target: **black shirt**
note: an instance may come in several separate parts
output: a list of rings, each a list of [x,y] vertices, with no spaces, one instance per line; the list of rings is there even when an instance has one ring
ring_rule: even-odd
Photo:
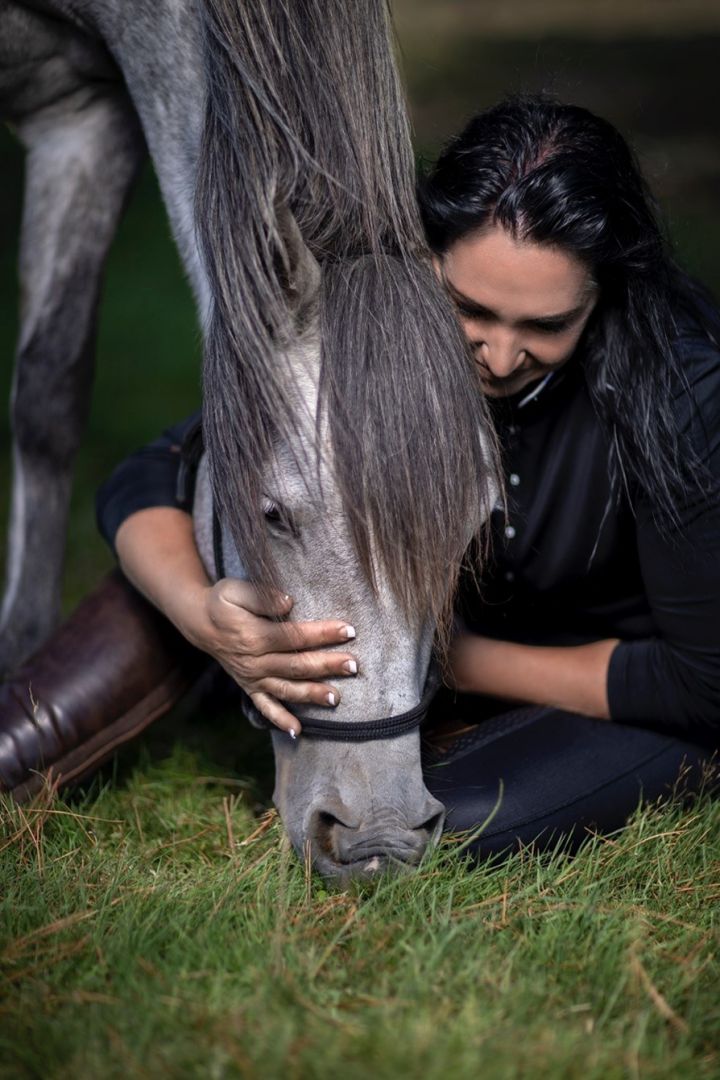
[[[580,363],[575,358],[565,368],[513,398],[491,402],[503,450],[508,502],[508,517],[498,508],[493,515],[493,554],[478,591],[465,586],[460,597],[463,612],[472,630],[495,638],[535,644],[569,645],[609,638],[622,639],[611,658],[607,685],[611,719],[696,737],[720,722],[720,484],[707,497],[689,499],[676,538],[665,540],[642,493],[614,499],[610,486],[608,441],[591,402]],[[120,522],[137,510],[158,505],[189,507],[178,487],[179,447],[191,421],[186,421],[126,460],[100,490],[97,503],[99,528],[111,545]],[[674,404],[680,424],[715,478],[720,480],[720,351],[697,331],[687,330],[676,344],[690,391],[680,390]]]
[[[593,408],[580,363],[574,359],[566,368],[511,399],[493,399],[491,406],[502,446],[507,494],[507,516],[499,507],[493,515],[493,558],[478,590],[467,586],[463,589],[462,611],[473,631],[500,639],[536,644],[569,645],[610,638],[622,639],[611,658],[608,680],[609,708],[613,720],[687,733],[720,724],[720,498],[711,478],[720,479],[720,351],[703,336],[688,329],[675,345],[690,389],[680,390],[674,403],[679,425],[710,472],[707,496],[690,498],[681,512],[680,528],[668,540],[657,526],[648,499],[640,492],[615,499],[611,488],[608,438]]]

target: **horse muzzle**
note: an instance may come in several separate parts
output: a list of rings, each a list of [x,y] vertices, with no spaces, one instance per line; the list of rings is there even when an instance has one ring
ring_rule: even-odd
[[[443,805],[429,795],[417,823],[402,822],[400,814],[387,813],[368,823],[356,823],[343,807],[317,809],[312,816],[308,839],[314,867],[326,878],[335,881],[342,887],[353,881],[373,880],[382,874],[403,872],[417,867],[428,849],[436,843],[442,831],[445,815]]]

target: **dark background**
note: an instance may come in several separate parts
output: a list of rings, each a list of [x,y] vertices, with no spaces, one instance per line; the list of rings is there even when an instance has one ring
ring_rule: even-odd
[[[402,61],[410,95],[419,156],[430,157],[472,112],[513,91],[544,89],[599,112],[619,126],[638,151],[660,202],[680,260],[720,294],[720,3],[697,0],[396,0],[395,7]],[[176,257],[151,169],[145,168],[109,260],[100,326],[97,378],[89,427],[79,459],[68,547],[66,606],[76,601],[112,561],[94,529],[93,496],[96,486],[125,453],[198,405],[200,349],[192,301]],[[4,360],[0,370],[0,394],[8,400],[18,303],[15,262],[22,193],[22,152],[9,131],[0,129],[0,347]],[[9,432],[4,410],[0,424],[0,477],[4,495],[0,515],[3,533],[9,470]]]

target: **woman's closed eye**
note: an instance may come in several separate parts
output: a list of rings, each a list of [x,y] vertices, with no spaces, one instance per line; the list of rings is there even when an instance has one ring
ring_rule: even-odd
[[[575,320],[561,320],[559,321],[544,321],[532,322],[528,324],[529,328],[541,333],[550,334],[560,334],[571,329]]]
[[[526,329],[550,335],[563,333],[569,331],[573,326],[576,320],[574,317],[554,320],[527,320],[524,325]],[[461,302],[456,302],[457,310],[462,317],[472,321],[489,322],[497,321],[497,317],[491,312],[476,306],[465,305]]]

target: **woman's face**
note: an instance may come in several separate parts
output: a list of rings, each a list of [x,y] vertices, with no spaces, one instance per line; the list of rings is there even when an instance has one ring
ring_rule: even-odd
[[[516,240],[501,227],[495,227],[467,235],[456,242],[439,260],[442,277],[458,309],[481,371],[485,392],[491,396],[515,394],[542,375],[563,366],[571,356],[597,301],[598,289],[588,268],[574,256],[558,248]]]

